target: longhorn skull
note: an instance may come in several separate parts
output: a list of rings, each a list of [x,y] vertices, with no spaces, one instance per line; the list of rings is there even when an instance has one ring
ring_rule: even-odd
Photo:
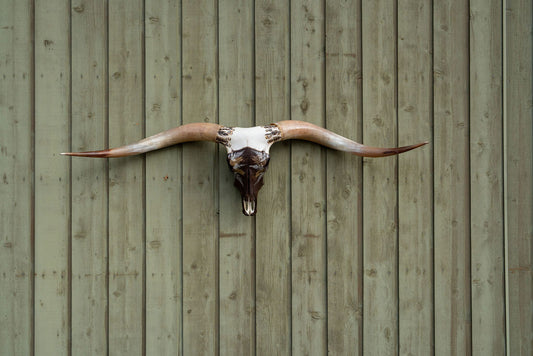
[[[91,157],[121,157],[140,154],[180,143],[194,141],[210,141],[220,143],[226,147],[228,163],[235,176],[235,186],[239,189],[242,199],[242,208],[244,215],[250,216],[256,214],[257,195],[259,190],[263,185],[263,176],[268,166],[270,157],[269,150],[272,144],[276,142],[291,139],[307,140],[327,147],[365,157],[382,157],[399,154],[427,144],[427,142],[396,148],[382,148],[365,146],[313,124],[301,121],[289,120],[268,125],[248,128],[234,127],[227,127],[211,123],[195,123],[183,125],[154,135],[132,144],[116,148],[97,151],[63,153],[61,155]]]

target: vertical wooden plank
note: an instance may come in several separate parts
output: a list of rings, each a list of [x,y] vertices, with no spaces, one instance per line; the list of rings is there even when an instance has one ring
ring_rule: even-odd
[[[468,23],[469,17],[468,0],[454,0],[447,2],[435,2],[433,14],[434,18],[434,146],[434,247],[435,343],[435,355],[463,355],[471,353],[470,264],[470,237],[469,200],[465,198],[469,196],[469,99],[468,95],[469,81]]]
[[[101,355],[106,353],[107,347],[107,233],[107,176],[105,159],[72,159],[72,324],[72,350],[74,354],[84,354]],[[71,15],[72,31],[72,151],[86,151],[106,147],[107,93],[107,37],[106,26],[107,8],[105,0],[85,3],[72,3]]]
[[[509,355],[533,355],[533,308],[531,308],[533,297],[532,257],[533,245],[533,134],[533,80],[532,72],[533,66],[532,29],[533,15],[532,2],[527,0],[507,0],[505,37],[506,37],[505,59],[506,93],[505,111],[506,123],[506,180],[506,231],[508,242],[508,269],[507,274],[508,286],[507,303],[509,312],[507,329],[509,337],[507,341]]]
[[[471,128],[470,132],[471,178],[471,231],[472,301],[472,345],[473,355],[500,355],[505,353],[504,247],[503,232],[503,166],[502,85],[502,3],[498,0],[487,1],[471,0],[470,53],[471,62],[470,73],[471,86],[470,91],[470,106]]]
[[[0,1],[0,86],[0,195],[2,199],[0,206],[0,286],[0,324],[4,326],[0,330],[0,355],[29,355],[32,351],[32,321],[33,315],[32,292],[32,262],[33,218],[32,214],[33,174],[33,134],[32,130],[33,100],[33,34],[32,30],[33,10],[31,1]]]
[[[129,157],[124,159],[113,159],[109,161],[109,348],[110,354],[138,355],[142,353],[143,343],[143,282],[144,196],[143,157]],[[143,49],[143,8],[141,0],[133,1],[114,0],[109,3],[109,146],[115,147],[139,140],[143,137]]]
[[[265,178],[265,185],[262,189],[259,198],[259,210],[256,220],[256,348],[258,355],[288,355],[291,351],[291,322],[290,233],[290,145],[286,142],[273,145],[270,151],[271,159]],[[256,125],[262,125],[290,119],[289,40],[289,2],[282,0],[257,0],[255,6],[255,65]]]
[[[433,262],[432,258],[433,244],[432,210],[433,204],[432,194],[433,190],[431,150],[427,147],[399,156],[398,168],[399,246],[399,339],[400,355],[431,355],[433,348]],[[431,139],[432,130],[431,119],[432,102],[431,19],[431,3],[425,0],[408,0],[399,2],[398,10],[398,145],[401,146]]]
[[[69,313],[69,262],[70,218],[70,160],[58,154],[69,149],[70,85],[70,28],[69,24],[70,10],[68,1],[60,0],[36,1],[35,8],[35,190],[35,351],[42,354],[57,355],[67,355],[69,351],[70,318]]]
[[[181,348],[181,193],[181,146],[146,154],[146,355],[177,355]],[[147,0],[145,4],[146,52],[146,135],[149,136],[181,124],[181,70],[180,66],[181,40],[180,36],[181,14],[181,2],[173,0]]]
[[[232,354],[253,355],[255,349],[254,250],[254,218],[245,216],[242,213],[240,193],[233,187],[234,176],[225,163],[226,150],[221,147],[219,152],[220,241],[219,246],[220,276],[219,280],[220,292],[220,354]],[[218,18],[219,40],[219,113],[221,125],[248,127],[254,125],[253,62],[253,6],[249,0],[227,0],[219,3]],[[259,203],[259,211],[263,205]]]
[[[215,354],[218,347],[218,287],[217,283],[218,267],[218,241],[216,185],[218,161],[217,148],[213,143],[200,142],[183,145],[183,312],[183,352],[187,355]],[[200,122],[217,122],[217,10],[217,3],[213,0],[184,0],[182,8],[183,24],[182,60],[183,82],[183,123]]]
[[[325,354],[327,350],[326,307],[326,259],[325,194],[324,149],[317,145],[309,143],[295,142],[292,146],[291,158],[292,162],[291,181],[292,195],[292,351],[296,354]],[[324,85],[324,3],[320,0],[293,0],[291,4],[291,107],[292,119],[310,122],[323,127],[325,122]]]
[[[364,354],[387,355],[396,354],[398,349],[397,256],[397,157],[389,157],[378,159],[364,159],[363,181],[364,241],[364,350]],[[386,147],[395,146],[397,133],[396,82],[396,2],[377,0],[363,1],[362,12],[363,56],[363,140],[365,144]]]
[[[361,354],[362,348],[362,212],[361,206],[362,174],[362,159],[345,153],[327,150],[327,238],[328,352],[334,355]],[[361,46],[361,4],[359,0],[349,1],[327,0],[326,5],[326,128],[360,142],[362,137]]]

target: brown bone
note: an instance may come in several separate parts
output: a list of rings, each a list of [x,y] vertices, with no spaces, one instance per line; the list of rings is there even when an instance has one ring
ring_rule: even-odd
[[[242,199],[243,213],[248,216],[255,215],[257,208],[257,193],[263,185],[263,177],[269,162],[269,147],[276,142],[291,139],[307,140],[330,148],[366,157],[382,157],[399,154],[427,144],[427,142],[396,148],[383,148],[366,146],[353,141],[318,126],[306,122],[290,120],[280,122],[262,127],[248,128],[232,128],[210,123],[197,123],[180,126],[149,137],[135,143],[115,148],[97,151],[61,153],[70,156],[97,157],[121,157],[139,154],[181,143],[193,141],[210,141],[223,144],[228,150],[228,163],[235,176],[235,186],[239,189]]]

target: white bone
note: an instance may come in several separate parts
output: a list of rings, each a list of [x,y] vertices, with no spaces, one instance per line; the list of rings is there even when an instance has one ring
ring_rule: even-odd
[[[229,135],[229,140],[226,145],[225,144],[228,153],[239,150],[246,147],[249,147],[256,150],[268,153],[271,146],[274,142],[268,142],[266,137],[267,133],[266,128],[261,126],[254,127],[247,128],[237,127],[233,127],[232,131]]]

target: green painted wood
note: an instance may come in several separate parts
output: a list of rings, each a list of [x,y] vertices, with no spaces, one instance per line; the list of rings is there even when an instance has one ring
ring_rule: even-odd
[[[533,109],[532,101],[533,95],[533,44],[532,37],[533,15],[532,2],[525,0],[507,0],[506,14],[505,51],[505,74],[506,79],[505,104],[506,146],[505,158],[506,212],[505,216],[507,243],[507,276],[508,286],[506,299],[508,308],[507,341],[507,355],[529,355],[533,353],[533,309],[526,307],[532,304],[533,294],[532,262],[533,224]]]
[[[289,354],[504,354],[530,355],[531,341],[531,173],[531,3],[523,0],[434,2],[431,7],[421,1],[279,1],[234,2],[161,0],[72,3],[57,0],[0,2],[0,242],[0,323],[0,354]],[[362,159],[302,142],[274,144],[256,218],[243,217],[223,148],[211,143],[190,143],[137,157],[107,160],[58,157],[59,151],[96,149],[128,143],[184,122],[217,122],[245,126],[292,119],[311,121],[368,144],[389,146],[429,139],[433,144],[393,159]]]
[[[327,278],[328,352],[334,355],[361,354],[363,345],[362,332],[363,297],[362,270],[362,236],[363,217],[361,196],[362,190],[362,158],[328,149],[327,154]],[[361,88],[362,70],[360,1],[330,1],[326,3],[326,127],[334,132],[341,133],[357,142],[362,142],[362,93]]]
[[[432,219],[433,197],[432,154],[431,147],[426,146],[420,149],[400,155],[398,159],[398,199],[399,219],[398,234],[399,264],[398,268],[399,278],[399,353],[403,355],[431,355],[434,346],[433,333],[433,232]],[[398,145],[402,146],[427,140],[432,141],[432,58],[431,25],[432,9],[429,3],[423,0],[412,0],[398,2]]]
[[[181,159],[182,146],[175,146],[165,150],[153,152],[146,155],[146,315],[146,355],[178,355],[182,346],[181,333],[182,304],[181,299],[181,229],[182,225],[181,186],[182,182]],[[181,35],[180,31],[181,17],[181,2],[172,0],[151,0],[145,2],[145,48],[146,82],[145,95],[146,135],[149,136],[181,124]]]
[[[72,163],[72,259],[72,350],[73,354],[104,355],[107,349],[107,310],[108,306],[107,273],[107,196],[107,165],[105,160],[73,158]],[[96,1],[71,8],[72,42],[72,151],[83,151],[100,149],[106,146],[107,121],[107,38],[106,23],[107,7],[105,1]]]
[[[253,217],[244,216],[241,211],[241,198],[237,189],[233,187],[234,176],[225,163],[226,151],[221,145],[218,156],[220,213],[219,211],[219,255],[220,271],[219,280],[220,354],[253,354],[255,349],[255,271],[254,246],[255,238]],[[218,26],[219,52],[218,56],[219,76],[219,121],[222,125],[246,127],[254,126],[253,57],[254,44],[253,39],[253,8],[247,0],[228,0],[218,4]]]
[[[30,355],[33,347],[33,260],[32,246],[33,240],[33,143],[32,129],[33,115],[33,59],[32,3],[28,1],[0,1],[0,78],[0,241],[0,326],[0,355]]]
[[[68,1],[54,0],[35,3],[35,174],[35,264],[34,323],[35,331],[34,342],[35,352],[52,355],[67,355],[69,351],[70,337],[70,315],[69,296],[71,291],[69,262],[70,258],[70,211],[71,207],[70,160],[58,154],[70,148],[70,50],[69,31],[70,10]]]
[[[78,159],[72,159],[72,332],[72,352],[77,354],[105,355],[107,348],[107,224],[107,166],[105,160]],[[72,40],[72,151],[85,151],[103,148],[106,144],[107,110],[107,61],[106,2],[100,1],[89,3],[83,6],[74,6],[71,10]]]
[[[325,150],[316,144],[300,142],[293,142],[291,146],[291,184],[292,282],[292,353],[297,354],[325,354],[327,350],[327,342],[326,269],[326,209]],[[291,119],[307,121],[323,127],[325,123],[324,72],[324,1],[291,1]]]
[[[144,301],[144,263],[145,215],[144,194],[144,157],[135,157],[109,159],[109,315],[109,354],[138,355],[142,353],[144,341],[144,319],[143,315]],[[144,136],[143,75],[143,9],[141,1],[114,1],[109,4],[109,147],[115,147],[139,140]]]
[[[255,270],[256,290],[256,350],[258,355],[286,355],[291,353],[291,312],[290,225],[290,147],[288,142],[274,144],[270,150],[271,158],[268,170],[264,177],[265,183],[259,195],[259,211],[256,217],[256,242],[255,246],[256,266]],[[289,42],[290,38],[289,25],[289,2],[282,0],[255,1],[255,116],[257,125],[264,125],[274,122],[290,119],[290,79]]]
[[[365,354],[387,355],[397,353],[398,347],[398,259],[398,247],[397,156],[377,159],[363,159],[363,198],[364,300],[363,350]],[[362,1],[363,63],[363,143],[373,146],[390,147],[396,145],[397,130],[396,83],[396,6],[392,1]]]
[[[477,355],[500,355],[505,353],[505,309],[504,276],[503,201],[503,121],[502,34],[502,5],[500,1],[482,1],[472,0],[470,4],[470,111],[471,125],[470,136],[471,234],[472,334],[472,354]]]
[[[214,355],[219,346],[218,299],[218,202],[217,198],[218,186],[217,168],[219,163],[216,144],[208,142],[186,144],[183,147],[183,274],[183,354]],[[218,119],[217,82],[217,9],[216,2],[211,0],[188,0],[182,2],[183,34],[182,50],[183,90],[183,123],[202,122],[216,123]]]
[[[462,355],[471,353],[470,256],[470,236],[469,173],[469,83],[468,18],[469,14],[468,1],[459,0],[446,3],[440,2],[434,4],[433,14],[434,50],[434,137],[434,245],[435,351],[435,355]]]

